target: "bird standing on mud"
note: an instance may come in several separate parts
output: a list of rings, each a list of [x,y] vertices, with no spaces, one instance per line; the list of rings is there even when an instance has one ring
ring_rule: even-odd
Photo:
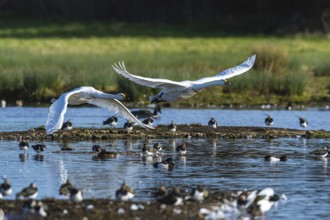
[[[71,119],[67,120],[68,121],[64,122],[61,128],[61,130],[71,130],[73,127],[73,123],[69,120]]]
[[[133,188],[129,187],[125,182],[121,185],[121,188],[117,190],[115,196],[116,196],[116,200],[121,201],[127,201],[132,199],[135,195]]]
[[[16,199],[35,199],[37,197],[38,193],[38,189],[35,183],[31,183],[29,186],[23,189],[19,192],[16,195]]]
[[[217,128],[217,122],[215,118],[211,118],[208,123],[208,127],[209,126],[213,128]]]
[[[166,79],[149,78],[140,76],[134,75],[128,72],[123,62],[113,65],[113,69],[119,74],[128,79],[138,84],[149,87],[154,88],[161,88],[162,90],[156,95],[150,96],[149,99],[151,103],[168,102],[172,102],[181,100],[189,98],[201,91],[203,89],[211,86],[228,85],[229,83],[227,79],[244,73],[251,69],[255,62],[256,55],[252,55],[240,65],[233,67],[223,71],[212,77],[201,78],[201,79],[194,81],[190,81],[188,80],[179,82]]]
[[[113,117],[109,117],[107,120],[103,121],[103,125],[107,125],[107,124],[111,126],[109,127],[115,128],[115,127],[118,123],[118,118],[115,116],[111,116]]]

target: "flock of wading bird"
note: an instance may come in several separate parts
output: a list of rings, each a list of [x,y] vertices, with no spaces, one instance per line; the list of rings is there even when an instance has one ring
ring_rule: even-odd
[[[64,123],[64,116],[69,105],[91,104],[113,112],[117,115],[127,119],[124,128],[128,131],[133,128],[133,125],[138,125],[148,129],[154,129],[153,124],[153,119],[157,117],[157,113],[161,113],[160,105],[157,105],[153,113],[146,111],[129,111],[119,100],[125,100],[126,96],[122,93],[116,94],[109,94],[99,91],[92,87],[80,87],[63,94],[56,100],[52,101],[46,125],[46,133],[49,135],[61,129],[72,129],[72,122],[69,120]],[[246,72],[255,64],[256,55],[252,55],[241,64],[223,71],[214,76],[204,78],[194,81],[184,81],[178,82],[166,79],[162,79],[148,78],[135,75],[128,72],[123,62],[113,65],[113,69],[119,74],[140,85],[162,89],[159,93],[150,97],[150,102],[153,103],[177,101],[191,97],[205,88],[218,85],[230,85],[228,79]],[[251,214],[254,216],[259,215],[263,216],[280,197],[275,192],[272,188],[268,187],[262,190],[246,191],[233,193],[234,199],[231,204],[231,207]],[[173,187],[170,192],[165,186],[161,186],[155,194],[157,201],[164,204],[179,205],[188,200],[199,201],[203,201],[208,195],[208,191],[199,186],[193,188],[189,195],[184,195],[178,187]],[[23,207],[23,210],[30,213],[35,213],[43,217],[47,216],[47,207],[40,201],[36,201],[38,190],[36,183],[31,183],[29,186],[16,193],[16,198],[26,200]],[[83,200],[83,192],[74,186],[68,179],[59,189],[59,194],[67,197],[73,202],[79,202]],[[127,201],[132,199],[135,195],[135,191],[124,182],[116,192],[115,196],[117,201]],[[145,157],[156,156],[161,153],[162,147],[159,143],[151,147],[144,145],[142,149],[141,155]],[[99,158],[116,157],[115,152],[108,152],[95,144],[92,149]],[[167,159],[153,164],[155,168],[162,167],[169,170],[173,169],[175,165],[172,158]],[[9,182],[6,178],[0,187],[0,197],[10,195],[13,191]],[[310,152],[312,156],[324,158],[328,155],[327,147]],[[118,119],[115,115],[103,122],[104,125],[109,124],[112,128],[117,125]],[[286,161],[287,157],[284,155],[279,158],[268,155],[264,159],[271,162],[282,161]],[[35,151],[40,155],[47,147],[42,144],[31,145]],[[185,143],[176,147],[176,152],[180,155],[185,155],[187,150]],[[217,216],[220,209],[216,212],[201,208],[200,213],[204,215]],[[25,140],[21,140],[19,146],[20,149],[25,151],[29,149],[29,144]],[[271,126],[274,120],[269,114],[264,121],[267,126]],[[217,128],[217,122],[215,118],[211,118],[208,124],[210,127]],[[302,127],[308,127],[307,119],[299,118],[299,122]],[[171,131],[176,132],[176,125],[172,122],[168,129]],[[147,118],[141,122],[138,118]]]

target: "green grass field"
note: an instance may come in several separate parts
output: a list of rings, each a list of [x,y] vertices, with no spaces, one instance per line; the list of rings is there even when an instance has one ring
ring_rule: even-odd
[[[245,74],[232,79],[232,85],[226,88],[218,87],[207,89],[188,101],[184,101],[177,104],[188,105],[213,104],[217,105],[228,104],[244,104],[253,105],[267,102],[274,103],[285,103],[289,101],[304,103],[312,103],[329,102],[330,98],[330,42],[327,38],[319,36],[304,37],[300,36],[277,37],[267,36],[226,36],[215,31],[202,31],[197,28],[184,28],[169,26],[133,25],[102,23],[67,23],[60,24],[35,22],[31,25],[27,23],[14,21],[9,23],[0,22],[0,96],[12,101],[20,98],[30,103],[41,102],[48,102],[51,98],[56,97],[63,92],[79,86],[88,85],[109,92],[119,91],[128,93],[132,101],[139,102],[147,101],[146,95],[150,95],[155,91],[129,82],[116,74],[112,69],[111,65],[118,61],[124,61],[128,70],[133,73],[145,76],[166,78],[176,80],[197,79],[201,77],[211,76],[225,69],[240,63],[253,53],[257,53],[257,67]]]

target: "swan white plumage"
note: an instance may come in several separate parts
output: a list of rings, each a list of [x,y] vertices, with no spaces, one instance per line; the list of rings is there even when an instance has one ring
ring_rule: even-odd
[[[177,101],[183,99],[189,98],[191,97],[203,89],[207,87],[219,85],[224,85],[229,84],[227,80],[232,77],[239,75],[251,69],[255,62],[256,56],[255,54],[247,59],[241,64],[231,68],[225,70],[212,77],[201,78],[201,79],[194,81],[184,81],[178,82],[166,79],[149,78],[140,76],[134,75],[128,72],[123,61],[113,65],[113,69],[119,74],[138,84],[149,87],[154,88],[160,88],[163,90],[156,95],[150,96],[150,102],[152,103]]]
[[[112,111],[121,116],[136,123],[137,124],[145,128],[149,128],[153,129],[153,127],[144,124],[133,115],[119,100],[123,100],[126,96],[122,93],[116,94],[110,94],[104,93],[92,87],[83,86],[85,87],[79,87],[68,92],[64,93],[56,100],[52,104],[49,109],[48,118],[46,124],[46,133],[51,134],[55,132],[61,128],[64,120],[64,116],[67,110],[67,105],[76,105],[85,104],[85,103],[94,105],[107,110]]]

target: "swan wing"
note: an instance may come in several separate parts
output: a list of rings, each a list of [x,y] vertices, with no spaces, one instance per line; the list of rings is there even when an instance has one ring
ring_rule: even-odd
[[[46,124],[46,135],[51,134],[55,132],[60,129],[61,129],[64,120],[64,116],[67,110],[68,101],[69,97],[73,94],[81,91],[72,91],[70,92],[64,93],[56,100],[52,103],[49,109],[49,112]]]
[[[87,103],[92,104],[101,108],[105,109],[109,111],[115,112],[116,114],[121,116],[131,121],[136,123],[141,126],[145,128],[154,129],[154,127],[144,124],[133,115],[121,102],[116,99],[108,99],[94,98],[88,101],[87,102]]]
[[[246,72],[252,68],[255,62],[256,56],[255,54],[248,58],[242,63],[241,64],[231,68],[225,70],[212,77],[208,77],[197,80],[192,83],[197,84],[201,84],[208,83],[213,81],[217,81],[226,79],[242,74]]]
[[[124,62],[118,62],[118,64],[115,64],[112,66],[115,71],[119,74],[138,84],[145,86],[147,86],[153,88],[159,88],[168,89],[178,87],[185,87],[185,84],[181,83],[183,82],[178,82],[166,79],[162,79],[143,77],[135,75],[134,75],[128,72],[124,64]]]

